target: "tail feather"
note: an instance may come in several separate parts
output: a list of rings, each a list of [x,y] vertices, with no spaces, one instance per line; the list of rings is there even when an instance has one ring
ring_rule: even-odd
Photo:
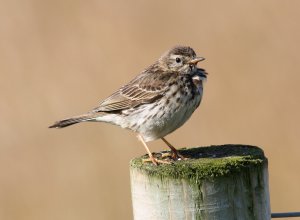
[[[78,116],[74,117],[61,120],[54,123],[53,125],[49,126],[49,128],[62,128],[78,123],[86,121],[90,121],[94,119],[93,117],[85,115],[81,115],[83,116]]]

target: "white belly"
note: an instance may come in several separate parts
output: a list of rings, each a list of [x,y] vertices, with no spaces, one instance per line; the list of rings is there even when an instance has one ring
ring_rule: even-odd
[[[131,121],[134,122],[138,126],[132,126],[132,130],[133,130],[142,135],[146,142],[158,139],[167,135],[175,130],[184,124],[190,117],[195,110],[199,106],[201,99],[201,95],[197,94],[191,101],[190,97],[180,101],[181,104],[178,104],[175,99],[168,104],[169,108],[166,108],[166,104],[160,111],[160,104],[151,110],[152,105],[144,105],[142,111],[136,115],[132,115]],[[160,101],[161,103],[165,103],[165,99],[163,97]],[[152,112],[158,112],[155,114]],[[133,123],[130,124],[133,125]]]
[[[166,99],[175,91],[171,89],[169,92],[171,94],[165,94],[165,96],[159,100],[159,102],[155,104],[151,103],[142,105],[133,109],[123,110],[122,114],[108,114],[100,117],[95,120],[109,123],[117,125],[123,128],[126,128],[138,133],[143,136],[143,137],[146,142],[155,140],[163,137],[167,135],[175,130],[184,124],[190,117],[195,110],[199,105],[201,101],[203,91],[202,82],[201,80],[201,84],[197,85],[198,90],[193,98],[191,94],[188,96],[181,96],[179,92],[172,98],[168,104],[166,104]],[[181,98],[178,101],[177,98]]]

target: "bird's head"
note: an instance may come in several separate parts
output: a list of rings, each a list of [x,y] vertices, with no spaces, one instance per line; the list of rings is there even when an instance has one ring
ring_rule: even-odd
[[[182,73],[183,74],[192,74],[196,71],[197,67],[197,63],[204,60],[204,58],[202,57],[197,57],[195,52],[191,47],[181,46],[177,46],[168,51],[163,55],[161,57],[159,60],[159,64],[165,69],[173,71]]]

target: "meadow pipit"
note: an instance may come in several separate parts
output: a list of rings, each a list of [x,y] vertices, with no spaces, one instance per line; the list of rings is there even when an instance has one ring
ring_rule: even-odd
[[[101,102],[99,106],[84,114],[55,122],[50,128],[62,128],[76,123],[89,121],[96,122],[105,122],[129,129],[137,133],[140,140],[146,149],[150,159],[155,164],[166,162],[155,158],[147,146],[146,142],[155,140],[160,138],[171,148],[173,160],[182,157],[172,145],[163,138],[184,124],[190,117],[201,102],[203,91],[203,82],[206,78],[207,74],[204,69],[197,68],[197,63],[205,59],[201,57],[198,57],[192,48],[183,46],[177,46],[168,51],[164,54],[153,64],[144,70],[131,81],[119,89],[105,100]]]

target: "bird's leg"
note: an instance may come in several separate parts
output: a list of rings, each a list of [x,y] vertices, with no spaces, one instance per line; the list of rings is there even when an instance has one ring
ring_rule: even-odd
[[[161,138],[171,150],[172,152],[171,158],[172,157],[174,159],[182,158],[180,159],[184,160],[187,159],[179,153],[174,146],[169,143],[165,138]]]
[[[137,138],[141,141],[147,152],[149,156],[149,159],[144,159],[143,162],[148,162],[149,160],[153,162],[152,163],[155,165],[158,165],[159,163],[166,164],[170,164],[170,162],[165,161],[156,159],[151,152],[148,147],[146,143],[141,135],[138,135]]]

